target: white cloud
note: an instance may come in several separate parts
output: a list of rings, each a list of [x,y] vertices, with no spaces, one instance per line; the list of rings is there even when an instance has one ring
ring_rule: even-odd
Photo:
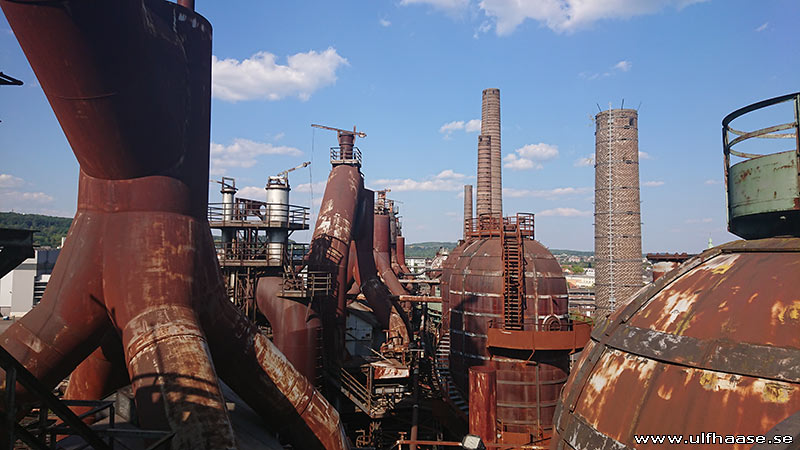
[[[639,151],[638,154],[640,160],[650,160],[654,158],[648,153],[643,151]]]
[[[452,13],[460,11],[466,8],[469,4],[469,0],[401,0],[400,4],[406,6],[416,4],[425,4],[431,6],[436,9]]]
[[[537,144],[529,144],[522,147],[507,155],[503,159],[504,163],[504,167],[514,170],[541,169],[543,166],[540,162],[551,160],[557,158],[559,154],[557,146],[543,143]]]
[[[613,75],[618,72],[625,72],[629,71],[632,67],[632,62],[625,60],[621,60],[611,67],[611,69],[604,72],[599,73],[583,72],[579,73],[579,77],[584,79],[591,80],[596,80],[594,79],[609,77]]]
[[[632,66],[631,62],[626,60],[622,60],[617,63],[613,68],[621,71],[626,72],[630,70]]]
[[[273,138],[274,141],[278,141],[285,137],[285,133],[283,132],[278,132]]]
[[[249,168],[254,166],[257,162],[257,157],[264,155],[288,155],[297,156],[303,153],[297,148],[285,146],[275,146],[271,144],[258,142],[242,138],[235,138],[232,144],[226,146],[212,142],[211,145],[211,165],[210,174],[215,175],[220,175],[224,174],[227,168]]]
[[[573,208],[567,208],[562,207],[558,208],[550,209],[536,213],[537,216],[549,216],[572,217],[585,217],[591,215],[591,211],[584,211]]]
[[[42,192],[29,192],[9,191],[4,192],[0,192],[0,198],[5,202],[12,202],[19,201],[24,202],[47,203],[51,202],[55,199],[51,196]]]
[[[767,29],[769,24],[767,23],[769,22],[765,22],[765,23],[755,29],[756,32],[761,32]]]
[[[585,157],[577,159],[573,164],[575,167],[579,167],[594,166],[595,164],[595,156],[594,154],[590,154]]]
[[[712,222],[712,218],[703,218],[699,219],[689,219],[685,220],[686,225],[687,224],[701,224],[710,223]]]
[[[717,185],[722,183],[722,181],[717,179],[708,179],[703,183],[706,185]]]
[[[503,167],[513,170],[522,170],[535,169],[537,170],[543,168],[542,164],[538,162],[535,162],[529,159],[519,157],[514,154],[507,154],[503,159],[504,162]]]
[[[657,187],[661,186],[665,184],[665,182],[661,181],[645,181],[643,184],[643,186],[650,187]]]
[[[379,19],[379,24],[383,27],[387,27],[391,26],[391,22],[389,20],[382,18]]]
[[[591,188],[585,187],[565,187],[546,190],[529,190],[525,189],[503,188],[503,195],[512,198],[521,198],[528,197],[553,199],[566,196],[583,194],[591,192]]]
[[[18,177],[8,174],[0,174],[0,188],[12,188],[21,186],[24,184],[24,180]]]
[[[401,179],[379,179],[370,184],[381,187],[379,189],[388,188],[396,192],[405,191],[456,191],[463,190],[463,185],[462,180],[468,176],[455,172],[449,169],[447,169],[434,176],[421,180],[417,180],[409,178]]]
[[[212,55],[212,95],[216,98],[232,102],[257,99],[276,100],[295,95],[302,100],[308,100],[313,92],[323,87],[334,84],[337,79],[336,72],[341,66],[348,64],[347,60],[338,54],[334,48],[330,47],[322,52],[311,51],[288,56],[286,65],[276,64],[276,55],[263,51],[241,61],[231,58],[221,60]]]
[[[479,6],[485,14],[494,20],[497,35],[508,35],[527,19],[531,19],[545,25],[552,30],[560,33],[565,32],[572,32],[586,28],[598,20],[613,19],[626,19],[637,16],[656,13],[667,7],[673,7],[679,10],[692,4],[707,0],[545,0],[531,1],[509,0],[481,0]]]
[[[445,135],[445,138],[449,138],[451,134],[455,131],[463,130],[468,133],[479,132],[481,127],[481,119],[473,119],[466,121],[454,121],[446,123],[440,127],[439,132]]]

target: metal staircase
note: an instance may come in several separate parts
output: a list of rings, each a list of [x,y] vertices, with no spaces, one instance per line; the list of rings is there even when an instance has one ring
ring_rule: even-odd
[[[434,366],[438,383],[446,401],[466,418],[468,415],[469,409],[468,404],[459,390],[454,384],[450,375],[449,363],[450,345],[450,337],[449,330],[443,330],[443,334],[439,340],[436,352]]]
[[[503,269],[504,309],[504,329],[511,330],[523,330],[523,312],[525,292],[523,275],[524,265],[523,242],[519,227],[515,226],[509,230],[504,227],[501,237]]]

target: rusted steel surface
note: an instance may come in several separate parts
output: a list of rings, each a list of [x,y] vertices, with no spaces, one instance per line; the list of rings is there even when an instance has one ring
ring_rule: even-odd
[[[405,239],[403,235],[397,236],[396,249],[396,258],[401,270],[402,274],[405,275],[413,272],[408,268],[406,264],[405,249]]]
[[[0,4],[20,42],[81,165],[77,213],[41,304],[0,335],[0,344],[51,389],[98,347],[109,326],[120,336],[142,426],[173,431],[172,449],[235,448],[235,442],[211,356],[224,379],[270,421],[281,404],[287,413],[276,418],[295,424],[288,437],[299,448],[350,448],[334,410],[267,340],[227,301],[207,220],[207,198],[210,89],[211,29],[205,18],[172,3],[153,0],[126,1],[110,4],[81,1],[67,3],[15,2],[3,0]],[[99,376],[98,383],[111,379]],[[103,386],[90,387],[99,393]]]
[[[501,325],[503,320],[503,268],[499,238],[470,240],[453,252],[446,262],[442,280],[443,311],[449,310],[449,324],[451,351],[450,370],[454,383],[465,393],[468,386],[467,374],[469,366],[490,365],[497,369],[497,415],[508,431],[524,433],[533,439],[547,433],[552,426],[552,417],[560,389],[567,377],[569,366],[569,351],[554,352],[548,351],[534,352],[510,349],[491,349],[487,346],[489,327]],[[568,330],[568,297],[566,281],[556,260],[542,245],[531,239],[523,239],[524,253],[524,280],[526,285],[524,330],[543,330],[545,323],[561,323],[553,328]]]
[[[492,366],[474,366],[469,368],[469,402],[470,406],[469,423],[469,433],[480,436],[484,443],[491,443],[496,441],[497,402],[496,395],[497,386],[496,371]]]
[[[591,331],[591,325],[587,323],[573,323],[571,330],[538,331],[534,330],[504,330],[500,328],[488,328],[487,346],[498,348],[525,350],[567,350],[571,352],[578,351],[583,348],[590,337]]]
[[[655,445],[635,444],[634,434],[681,434],[685,436],[708,432],[720,434],[766,434],[768,430],[800,409],[800,303],[796,302],[797,269],[800,265],[800,238],[776,238],[731,243],[705,252],[658,281],[653,288],[644,290],[624,310],[620,311],[594,333],[564,391],[559,409],[557,445],[575,448],[597,448],[612,444],[640,448],[659,448]],[[749,444],[738,444],[724,448],[749,448]],[[678,416],[671,414],[677,407],[682,413]]]
[[[363,188],[363,179],[357,166],[346,164],[334,165],[330,173],[312,238],[310,251],[308,257],[308,269],[312,271],[329,272],[335,280],[330,298],[324,300],[320,306],[320,314],[322,321],[324,354],[334,366],[339,364],[338,360],[344,353],[345,312],[347,285],[347,274],[349,251],[360,193]],[[339,143],[343,150],[349,145],[352,152],[352,142],[353,136],[340,134]]]
[[[99,347],[82,362],[70,375],[68,385],[64,395],[64,399],[71,400],[95,400],[102,399],[130,383],[121,343],[115,331],[112,331],[109,323],[108,330],[102,338]],[[70,406],[71,410],[77,415],[83,414],[91,409],[92,407]],[[90,416],[83,420],[89,424],[94,421],[94,417]]]
[[[374,259],[378,272],[382,279],[393,295],[407,295],[408,293],[399,281],[391,268],[389,214],[374,214],[374,239],[373,243],[374,251]]]
[[[203,275],[215,281],[216,285],[206,286],[203,294],[198,296],[198,306],[201,319],[208,332],[210,347],[220,378],[235,391],[257,412],[265,419],[265,424],[290,442],[297,448],[322,449],[350,449],[350,444],[344,433],[337,411],[322,397],[309,380],[301,374],[267,337],[260,333],[257,328],[230,303],[224,299],[224,285],[219,277],[214,275],[219,269],[215,266],[205,264]]]
[[[317,310],[310,307],[306,301],[279,297],[281,291],[282,277],[264,277],[259,279],[256,292],[256,299],[259,309],[267,318],[272,326],[274,344],[286,357],[301,374],[313,383],[318,382],[321,376],[319,372],[320,358],[319,340],[322,328],[321,318]]]

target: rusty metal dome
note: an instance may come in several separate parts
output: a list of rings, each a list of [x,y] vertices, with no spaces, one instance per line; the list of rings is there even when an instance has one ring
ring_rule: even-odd
[[[731,150],[732,145],[745,139],[728,139],[728,132],[747,137],[790,137],[797,142],[800,95],[794,94],[750,105],[723,120],[726,186],[728,191],[730,230],[743,236],[763,238],[733,242],[713,248],[689,260],[638,293],[626,307],[617,311],[595,328],[562,393],[555,417],[556,433],[550,447],[560,449],[663,448],[666,442],[654,442],[651,437],[677,439],[678,446],[685,448],[700,444],[716,444],[718,448],[751,448],[758,435],[766,435],[775,427],[796,436],[800,427],[800,335],[800,238],[782,235],[797,235],[796,223],[798,190],[797,163],[800,148],[771,155],[750,154]],[[756,109],[794,99],[795,122],[746,133],[729,128],[731,119]],[[747,159],[730,167],[730,155]],[[792,128],[794,133],[774,134]],[[776,158],[788,164],[776,166]]]

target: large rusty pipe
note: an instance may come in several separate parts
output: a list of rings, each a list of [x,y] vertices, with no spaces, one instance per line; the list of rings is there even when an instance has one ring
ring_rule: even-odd
[[[101,340],[100,346],[81,363],[70,375],[68,385],[64,395],[64,399],[71,400],[99,400],[104,398],[130,383],[120,339],[109,323],[108,329]],[[80,415],[90,410],[89,406],[70,406],[74,413]],[[94,421],[94,416],[88,416],[83,420],[89,424]]]
[[[259,310],[266,316],[272,326],[273,334],[273,343],[298,371],[306,378],[316,385],[321,375],[318,369],[320,356],[319,339],[322,327],[321,321],[317,311],[311,308],[307,303],[295,299],[279,297],[283,278],[275,277],[261,277],[258,282],[256,290],[256,299]]]
[[[474,366],[469,368],[469,430],[470,434],[477,435],[486,443],[494,443],[496,439],[496,424],[497,412],[496,392],[497,386],[495,368],[490,366]]]
[[[409,322],[403,310],[397,302],[392,302],[389,298],[391,293],[384,283],[379,279],[375,262],[375,254],[373,249],[374,241],[374,192],[365,188],[362,192],[358,233],[355,243],[356,244],[357,270],[361,283],[360,287],[374,313],[384,329],[388,329],[391,336],[400,338],[404,344],[409,342]]]
[[[398,235],[396,243],[396,249],[397,261],[403,274],[407,274],[411,273],[410,269],[406,266],[405,247],[405,239],[403,235]]]
[[[225,298],[225,290],[214,253],[213,240],[210,232],[206,231],[198,264],[199,270],[197,276],[205,282],[198,284],[196,298],[199,317],[208,333],[210,348],[220,378],[266,420],[266,425],[283,437],[296,448],[345,450],[351,448],[337,412],[314,387],[313,383],[303,376],[266,336]],[[266,295],[276,297],[281,286],[276,283],[263,283],[263,278],[258,287],[260,291],[272,289]]]
[[[390,240],[389,217],[387,214],[374,214],[374,238],[373,242],[374,252],[374,259],[379,274],[390,291],[394,295],[406,295],[408,294],[397,278],[392,268],[390,260]]]
[[[363,190],[363,180],[358,166],[342,164],[333,167],[329,176],[312,239],[308,260],[308,270],[330,273],[333,279],[333,291],[328,299],[323,300],[320,313],[323,327],[323,344],[326,357],[333,358],[330,362],[337,366],[344,351],[345,313],[347,287],[347,274],[350,245],[360,192]],[[340,135],[340,146],[344,147],[351,135]]]
[[[350,448],[335,411],[246,318],[227,301],[206,216],[210,97],[211,26],[202,17],[165,1],[147,0],[106,3],[76,1],[65,4],[0,0],[1,5],[45,92],[81,166],[78,211],[42,302],[0,336],[0,343],[47,386],[53,387],[97,347],[110,319],[121,336],[140,411],[148,416],[141,422],[175,430],[172,448],[231,448],[235,446],[214,370],[208,356],[209,347],[224,379],[264,417],[301,425],[288,430],[289,441],[299,448]],[[287,414],[275,418],[276,405],[287,405]],[[159,67],[159,71],[140,71],[141,67]]]

